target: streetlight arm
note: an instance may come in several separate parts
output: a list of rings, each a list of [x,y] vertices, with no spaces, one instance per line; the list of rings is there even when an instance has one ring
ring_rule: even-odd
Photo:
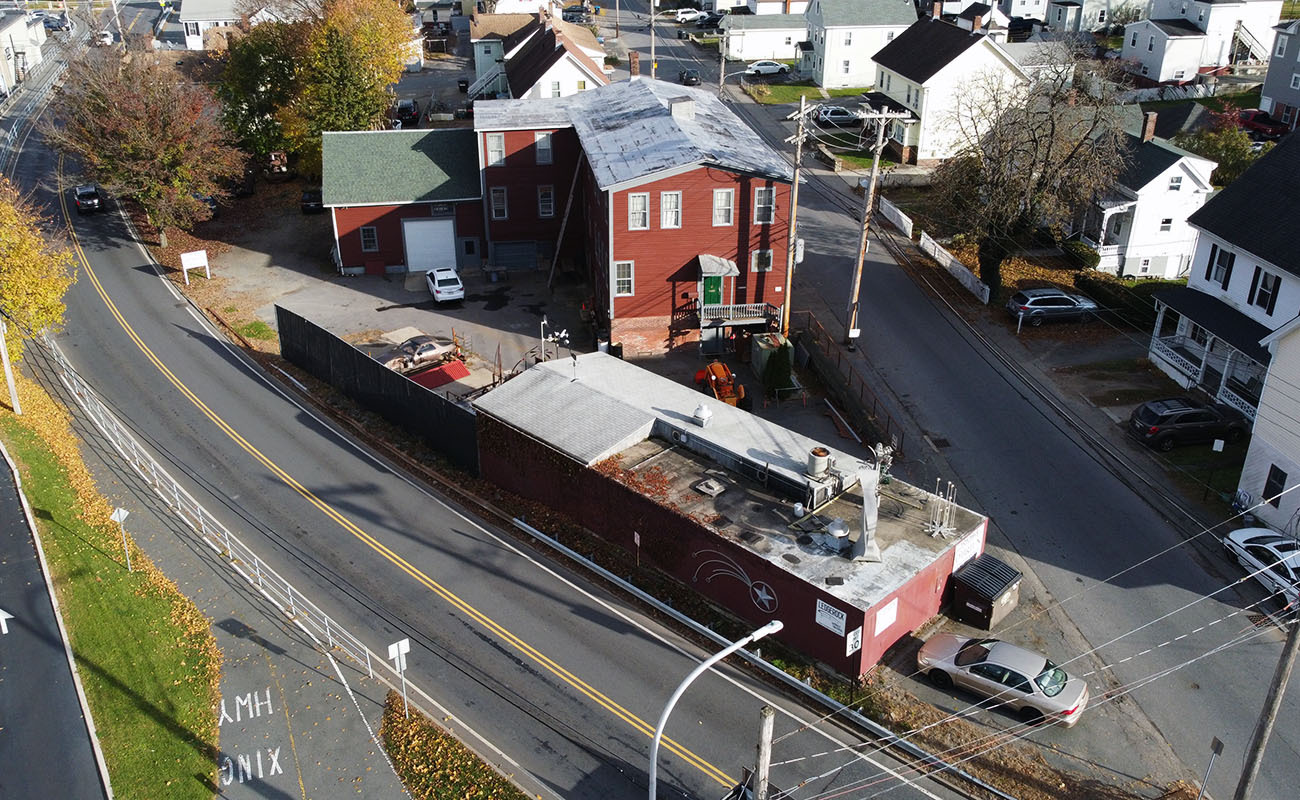
[[[745,646],[766,636],[781,631],[784,624],[779,620],[773,620],[705,660],[684,679],[672,694],[659,719],[652,742],[649,769],[649,800],[656,800],[657,786],[657,763],[659,746],[670,714],[678,700],[693,681],[714,665]]]

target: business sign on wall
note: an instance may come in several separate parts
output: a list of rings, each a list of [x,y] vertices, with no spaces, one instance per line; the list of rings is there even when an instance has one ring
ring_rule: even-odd
[[[816,605],[815,621],[819,625],[842,637],[845,633],[847,618],[847,613],[836,608],[818,598]]]

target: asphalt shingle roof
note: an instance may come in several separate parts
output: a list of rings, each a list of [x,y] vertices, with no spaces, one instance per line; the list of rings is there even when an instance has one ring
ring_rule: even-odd
[[[974,34],[949,23],[934,19],[924,19],[918,21],[875,54],[872,58],[877,64],[919,84],[923,84],[964,52],[984,38],[982,34]]]
[[[322,141],[323,160],[322,193],[324,206],[367,205],[449,201],[481,197],[476,136],[473,130],[461,128],[436,130],[421,129],[360,132],[325,132]]]
[[[1189,21],[1183,19],[1176,18],[1172,19],[1152,19],[1148,21],[1170,37],[1181,37],[1204,36],[1205,32]]]
[[[1295,245],[1295,220],[1300,217],[1300,193],[1294,189],[1300,182],[1300,137],[1293,134],[1288,136],[1188,218],[1190,223],[1296,276],[1300,276],[1300,257]]]
[[[1139,190],[1175,164],[1184,157],[1185,153],[1172,145],[1154,140],[1143,143],[1140,137],[1127,135],[1128,161],[1116,180],[1119,184],[1135,191]]]
[[[910,25],[917,20],[918,14],[913,0],[818,0],[824,27],[841,27]]]

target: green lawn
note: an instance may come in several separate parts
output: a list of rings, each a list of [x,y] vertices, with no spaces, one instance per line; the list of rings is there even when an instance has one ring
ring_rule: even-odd
[[[786,83],[752,83],[748,85],[747,93],[758,102],[764,104],[797,104],[801,96],[806,96],[810,104],[814,104],[824,102],[823,92],[831,97],[856,97],[870,89],[853,87],[823,90],[810,80],[803,80]]]
[[[1192,101],[1202,105],[1213,111],[1220,112],[1230,106],[1238,108],[1258,108],[1261,96],[1261,89],[1257,89],[1248,92],[1229,94],[1222,94],[1211,97],[1199,98]],[[1155,111],[1188,102],[1184,100],[1158,101],[1143,102],[1139,105],[1145,111]]]
[[[206,619],[138,550],[133,550],[133,574],[125,568],[120,534],[114,525],[92,525],[83,520],[83,507],[71,478],[52,451],[76,446],[70,433],[55,437],[63,441],[47,442],[48,431],[36,432],[27,418],[6,414],[0,415],[0,434],[20,467],[25,491],[35,515],[75,657],[97,730],[116,796],[123,798],[167,797],[205,799],[213,797],[217,747],[216,704],[220,662]],[[46,414],[46,409],[30,408],[26,397],[22,398],[25,412]]]

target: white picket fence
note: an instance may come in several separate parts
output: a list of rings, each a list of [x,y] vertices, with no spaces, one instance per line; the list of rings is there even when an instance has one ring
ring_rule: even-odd
[[[902,212],[899,208],[883,197],[880,197],[878,207],[881,214],[910,239],[913,237],[913,223],[912,219]]]
[[[932,257],[977,298],[984,304],[988,304],[990,297],[990,288],[982,282],[962,263],[925,232],[921,232],[919,245],[921,249]]]

